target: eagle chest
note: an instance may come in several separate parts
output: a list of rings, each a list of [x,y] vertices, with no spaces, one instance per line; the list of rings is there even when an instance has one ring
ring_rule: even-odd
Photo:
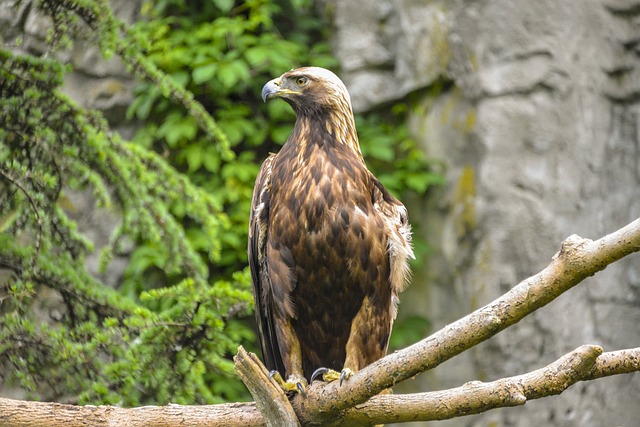
[[[345,308],[336,306],[335,301],[349,301],[353,307],[347,311],[349,316],[354,316],[365,295],[380,294],[380,288],[389,289],[389,264],[384,224],[372,201],[370,174],[360,161],[348,158],[348,153],[318,149],[302,160],[284,151],[282,159],[274,164],[271,180],[272,185],[269,240],[278,247],[293,275],[292,279],[291,294],[298,315],[324,305],[341,310]],[[331,316],[331,309],[323,308],[319,316]],[[380,298],[388,299],[386,294]]]

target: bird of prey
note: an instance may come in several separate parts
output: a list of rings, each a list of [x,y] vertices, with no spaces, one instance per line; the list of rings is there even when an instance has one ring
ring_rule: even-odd
[[[305,67],[290,71],[266,83],[262,91],[263,101],[280,98],[290,104],[297,116],[294,129],[281,150],[265,160],[256,179],[250,217],[248,253],[253,283],[258,330],[265,364],[286,391],[303,393],[314,375],[322,374],[324,381],[342,380],[385,355],[397,309],[398,295],[408,281],[410,260],[413,256],[410,227],[405,207],[387,191],[377,178],[367,169],[360,149],[349,95],[343,82],[331,71],[316,67]]]

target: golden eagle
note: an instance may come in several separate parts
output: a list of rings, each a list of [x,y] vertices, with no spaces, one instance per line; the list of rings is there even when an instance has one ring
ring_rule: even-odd
[[[342,81],[331,71],[316,67],[306,67],[290,71],[266,84],[261,92],[264,101],[279,97],[290,104],[297,116],[293,131],[279,153],[270,155],[263,164],[255,183],[250,220],[248,252],[254,290],[256,316],[264,362],[285,390],[303,393],[317,367],[325,380],[342,379],[384,356],[386,352],[398,301],[397,293],[405,287],[409,271],[408,262],[413,256],[410,227],[405,206],[391,195],[367,168],[360,150],[349,95]]]

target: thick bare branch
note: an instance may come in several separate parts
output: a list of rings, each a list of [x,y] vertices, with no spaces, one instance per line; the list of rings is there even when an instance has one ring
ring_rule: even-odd
[[[579,381],[593,380],[608,376],[640,371],[640,348],[609,352],[602,354],[602,347],[585,345],[564,356],[545,367],[532,372],[487,383],[476,381],[470,382],[460,387],[443,391],[402,395],[380,395],[348,411],[340,421],[333,423],[330,427],[336,427],[382,423],[440,420],[484,412],[495,408],[524,405],[527,401],[559,394]]]
[[[170,404],[166,406],[148,406],[136,408],[121,408],[113,406],[81,406],[44,402],[34,402],[0,398],[0,427],[76,427],[99,426],[144,427],[172,427],[186,424],[199,427],[265,427],[264,419],[253,403],[242,403],[196,406],[187,406]]]
[[[525,280],[500,298],[410,347],[389,355],[352,376],[340,388],[337,382],[321,385],[316,383],[307,389],[308,398],[293,398],[293,407],[302,425],[316,425],[329,422],[334,426],[368,425],[372,422],[382,422],[441,419],[481,412],[495,407],[521,405],[528,400],[560,393],[575,382],[619,374],[640,371],[640,348],[602,354],[598,346],[584,346],[546,367],[528,374],[489,383],[472,382],[448,391],[407,395],[375,395],[401,381],[429,369],[487,339],[545,305],[584,279],[623,257],[640,249],[640,219],[617,231],[594,242],[574,235],[565,240],[560,251],[542,272]],[[162,407],[152,406],[128,409],[113,407],[77,406],[52,403],[29,402],[0,398],[0,426],[58,426],[71,427],[91,425],[160,426],[178,425],[188,419],[189,425],[226,427],[247,426],[266,426],[266,421],[254,403],[196,406],[169,405]],[[243,352],[236,366],[248,363],[243,379],[248,383],[265,383],[267,389],[273,384],[258,360]],[[265,390],[259,400],[282,398]],[[289,411],[281,401],[275,410]],[[251,392],[264,388],[261,384]],[[274,405],[263,402],[265,407]]]
[[[242,346],[238,348],[238,353],[234,358],[235,368],[241,379],[245,384],[254,398],[257,406],[264,417],[267,427],[300,427],[297,417],[289,401],[282,390],[270,377],[268,372],[264,366],[253,353],[247,353]]]
[[[442,391],[401,395],[379,395],[345,412],[339,420],[328,425],[332,427],[344,427],[367,426],[377,423],[441,420],[488,411],[495,408],[522,405],[530,400],[558,394],[577,382],[640,371],[640,348],[602,353],[600,346],[586,346],[581,347],[543,368],[526,374],[486,383],[474,381],[457,388]],[[243,403],[201,406],[168,405],[163,407],[151,406],[130,409],[102,406],[78,406],[53,403],[29,402],[0,398],[0,426],[25,427],[72,427],[92,425],[114,425],[131,427],[172,426],[184,422],[194,426],[239,427],[264,427],[267,423],[254,403]]]
[[[340,386],[337,382],[310,387],[308,399],[297,397],[293,402],[294,408],[302,421],[311,423],[323,421],[340,412],[366,401],[383,390],[436,366],[500,332],[553,300],[586,278],[602,270],[608,265],[640,249],[640,218],[617,231],[596,241],[572,235],[563,242],[561,249],[543,271],[523,281],[503,296],[463,318],[449,325],[422,341],[387,356],[361,370]]]
[[[523,405],[530,399],[557,394],[589,374],[591,368],[602,349],[596,346],[583,346],[541,369],[519,376],[501,379],[490,383],[475,381],[467,383],[460,387],[443,391],[402,395],[383,395],[374,397],[369,401],[347,412],[344,419],[355,420],[360,423],[403,422],[416,421],[439,420],[483,412],[493,408]],[[353,424],[338,422],[334,426],[344,426]]]

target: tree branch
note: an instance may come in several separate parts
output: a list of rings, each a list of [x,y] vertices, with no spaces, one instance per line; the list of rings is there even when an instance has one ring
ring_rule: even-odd
[[[529,373],[486,383],[473,381],[449,390],[405,395],[379,395],[345,412],[339,420],[329,423],[328,427],[341,427],[368,426],[381,423],[441,420],[484,412],[495,408],[524,405],[528,400],[559,394],[577,382],[640,371],[640,347],[601,354],[603,350],[598,346],[584,345],[545,367]],[[41,402],[31,402],[0,398],[0,427],[84,427],[88,425],[124,425],[130,427],[166,427],[186,422],[194,426],[239,427],[265,427],[267,422],[254,403],[242,403],[196,406],[169,405],[165,406],[150,406],[129,409],[107,406],[80,406]],[[255,356],[245,352],[243,357],[253,360],[249,364],[256,363]]]
[[[235,368],[241,379],[247,387],[254,398],[260,413],[264,416],[267,427],[301,427],[298,419],[288,399],[281,388],[271,379],[267,370],[254,353],[246,353],[246,351],[241,345],[238,349],[238,353],[234,358]]]
[[[253,403],[238,403],[214,405],[190,406],[170,404],[165,406],[147,406],[136,408],[123,408],[112,406],[82,406],[45,402],[22,401],[4,398],[0,398],[0,427],[75,427],[100,426],[155,427],[171,427],[187,424],[194,427],[265,427],[264,419]]]
[[[596,241],[572,235],[563,242],[561,249],[543,271],[523,281],[501,297],[419,342],[385,357],[357,372],[340,386],[337,381],[320,387],[313,385],[309,387],[308,398],[296,397],[293,401],[294,409],[304,423],[319,423],[330,419],[342,411],[363,403],[372,397],[402,381],[430,369],[484,341],[547,304],[586,278],[604,269],[608,265],[640,249],[640,218],[622,228]]]
[[[436,420],[477,413],[498,407],[520,405],[531,399],[558,394],[576,382],[625,373],[640,371],[640,348],[604,353],[598,346],[583,346],[546,367],[524,375],[498,380],[490,383],[472,382],[451,390],[409,395],[375,395],[397,383],[432,368],[494,335],[545,305],[583,280],[623,257],[640,249],[640,219],[597,241],[571,236],[563,242],[561,249],[543,271],[523,281],[503,296],[416,344],[389,355],[353,375],[340,387],[338,382],[326,384],[315,383],[307,389],[308,397],[296,396],[291,402],[301,425],[355,426],[399,421]],[[56,426],[73,427],[86,425],[88,419],[93,424],[140,426],[162,426],[176,425],[188,419],[190,425],[226,427],[263,427],[268,422],[254,403],[195,406],[170,405],[162,407],[152,406],[128,409],[104,406],[77,406],[52,403],[29,402],[0,398],[0,426]],[[240,350],[235,365],[269,419],[274,421],[280,412],[291,415],[281,393],[269,389],[274,385],[257,359]]]
[[[333,427],[341,427],[382,423],[443,420],[466,415],[476,414],[497,408],[524,405],[527,401],[559,394],[577,382],[592,380],[608,376],[640,371],[640,348],[603,353],[600,346],[584,345],[543,368],[521,375],[502,379],[487,383],[473,381],[449,390],[405,395],[379,395],[360,405],[347,411],[342,419],[329,425]]]

